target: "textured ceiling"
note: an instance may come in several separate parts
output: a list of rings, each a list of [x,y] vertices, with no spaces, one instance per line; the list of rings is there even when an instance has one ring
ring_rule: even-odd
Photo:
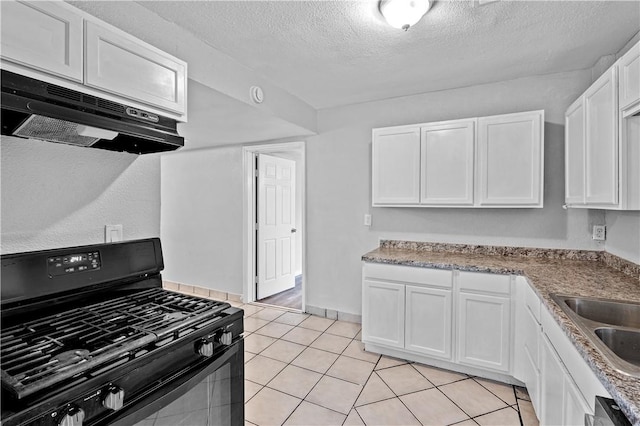
[[[436,1],[427,15],[406,33],[388,26],[379,14],[376,1],[326,1],[139,1],[145,8],[186,29],[213,47],[227,54],[318,109],[419,93],[592,67],[600,56],[616,53],[640,28],[640,1],[502,1],[479,6],[475,0]]]

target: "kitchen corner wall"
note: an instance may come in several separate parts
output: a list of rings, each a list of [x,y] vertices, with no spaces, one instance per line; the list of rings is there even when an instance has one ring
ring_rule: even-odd
[[[443,242],[600,250],[605,246],[591,239],[591,225],[604,222],[605,215],[603,211],[572,209],[563,211],[564,195],[564,111],[591,84],[591,70],[583,70],[528,78],[418,95],[323,110],[319,111],[319,135],[307,140],[307,304],[353,314],[361,313],[361,255],[378,246],[379,239],[386,238]],[[545,109],[545,192],[543,209],[464,209],[412,208],[371,208],[371,128],[534,110]],[[363,216],[366,212],[372,214],[372,228],[363,226]]]
[[[211,149],[184,151],[163,155],[161,163],[161,192],[162,196],[161,217],[161,236],[165,261],[164,280],[238,294],[243,294],[243,166],[241,145]]]
[[[607,226],[605,250],[610,253],[640,265],[640,211],[606,211],[605,222]]]
[[[160,158],[157,154],[143,156],[2,136],[0,145],[1,165],[0,191],[1,195],[0,250],[1,254],[104,242],[104,228],[106,224],[123,224],[124,239],[156,237],[160,234]]]

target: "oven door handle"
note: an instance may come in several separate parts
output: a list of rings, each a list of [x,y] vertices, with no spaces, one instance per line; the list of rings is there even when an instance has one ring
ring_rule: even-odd
[[[125,401],[123,408],[100,420],[96,425],[130,426],[144,419],[165,407],[185,394],[208,376],[217,370],[235,356],[242,365],[243,357],[237,357],[238,353],[242,356],[244,349],[243,340],[232,345],[223,353],[214,358],[212,362],[201,364],[186,372],[179,374],[172,378],[157,385],[130,401]],[[240,374],[239,383],[242,383],[242,390],[239,401],[232,401],[232,404],[237,403],[244,404],[244,365],[239,368],[238,374]]]

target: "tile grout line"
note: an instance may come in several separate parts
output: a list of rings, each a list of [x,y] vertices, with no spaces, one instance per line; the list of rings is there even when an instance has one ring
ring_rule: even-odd
[[[331,364],[323,374],[319,373],[315,371],[294,365],[292,363],[301,353],[308,348],[312,348],[311,345],[317,340],[324,334],[326,333],[333,336],[343,337],[347,338],[344,336],[336,335],[331,333],[327,333],[327,330],[338,320],[332,320],[333,322],[323,331],[307,328],[299,325],[311,316],[309,316],[302,321],[297,325],[293,326],[292,330],[289,330],[286,334],[294,329],[293,328],[299,327],[306,330],[319,331],[320,335],[310,342],[309,345],[300,345],[305,347],[293,360],[288,363],[286,363],[285,367],[281,370],[271,379],[264,385],[260,385],[263,387],[250,398],[247,402],[252,399],[261,391],[262,391],[265,387],[269,389],[301,400],[285,419],[282,424],[284,424],[298,408],[304,401],[342,415],[345,415],[342,413],[334,410],[325,406],[308,401],[305,400],[313,390],[322,379],[325,375],[326,376],[339,380],[342,380],[348,383],[354,383],[347,380],[336,378],[327,374],[330,368],[334,365],[337,360],[354,340],[358,333],[352,339],[351,337],[348,345],[338,354],[333,353],[335,352],[325,351],[323,349],[313,348],[313,349],[319,350],[333,354],[338,355],[337,357]],[[269,387],[269,384],[289,365],[309,371],[314,372],[321,375],[320,379],[316,383],[302,399],[294,395],[289,394],[280,390]],[[260,354],[266,350],[274,344],[279,340],[283,340],[290,343],[300,344],[296,342],[292,342],[282,339],[284,335],[279,338],[275,338],[270,336],[266,336],[258,333],[257,332],[260,328],[264,327],[273,322],[285,313],[275,318],[252,333],[256,333],[262,336],[276,339],[273,342],[259,352],[256,356],[259,355],[269,359],[275,360],[280,362],[284,362],[283,361],[273,358],[265,356]],[[350,411],[355,408],[352,404]],[[250,318],[253,314],[249,316]],[[289,323],[285,325],[290,325]],[[256,383],[255,381],[251,383]],[[257,313],[261,311],[257,311]],[[348,417],[348,413],[346,416]]]
[[[263,387],[251,397],[247,402],[255,397],[265,387],[288,396],[300,399],[300,401],[283,422],[284,424],[301,405],[305,401],[311,404],[325,409],[340,415],[345,416],[345,421],[354,410],[360,420],[365,423],[355,405],[374,373],[403,365],[411,365],[413,369],[429,383],[434,387],[403,394],[402,396],[408,395],[430,389],[436,389],[464,413],[468,419],[476,423],[474,419],[502,410],[509,407],[515,408],[495,393],[477,381],[475,376],[469,376],[465,378],[446,383],[439,386],[433,383],[416,368],[413,365],[414,363],[404,360],[402,364],[387,367],[376,370],[381,361],[383,356],[379,354],[374,354],[379,357],[375,363],[348,355],[344,353],[353,342],[362,342],[356,339],[361,330],[352,337],[332,333],[327,331],[332,326],[338,322],[338,320],[332,320],[332,323],[323,331],[299,325],[311,316],[309,316],[296,325],[275,321],[287,312],[283,312],[282,314],[276,317],[254,331],[250,334],[256,333],[261,336],[273,338],[273,342],[261,350],[256,356],[260,355],[266,358],[282,362],[281,360],[261,354],[274,344],[279,340],[286,342],[304,346],[304,349],[299,353],[289,362],[271,379],[264,385],[258,384]],[[466,380],[470,379],[499,400],[507,405],[506,406],[472,417],[447,396],[439,387]],[[335,410],[307,400],[307,398],[325,376],[338,380],[357,385],[363,386],[346,414]],[[318,374],[320,374],[320,378],[306,394],[303,398],[276,389],[269,386],[276,377],[290,365]],[[343,356],[358,361],[365,362],[373,364],[373,369],[369,374],[366,381],[362,384],[328,374],[329,370],[334,366],[338,359]],[[322,374],[318,372],[304,367],[297,366],[292,364],[307,348],[323,351],[337,356],[336,358]],[[313,348],[311,345],[316,342],[324,334],[349,339],[347,345],[338,353],[318,348]],[[307,330],[318,331],[320,334],[307,345],[282,339],[285,335],[297,327]],[[257,333],[262,328],[274,322],[278,324],[291,325],[293,328],[277,338]],[[361,405],[365,406],[395,398],[397,398],[418,422],[421,423],[410,409],[380,375],[377,375],[380,379],[392,392],[394,396],[377,401]],[[516,401],[515,405],[521,425],[523,425],[518,398],[515,392],[515,387],[511,385]],[[251,317],[259,312],[258,311],[248,317]],[[426,364],[429,367],[435,368]]]
[[[362,418],[357,410],[357,408],[355,405],[360,397],[370,379],[373,374],[375,374],[375,368],[378,364],[382,358],[382,356],[380,356],[374,365],[374,366],[365,383],[355,399],[350,410],[351,413],[351,411],[355,411],[358,416],[366,426],[366,424]],[[353,341],[355,340],[355,336],[352,340]],[[362,405],[366,405],[368,404],[364,404]],[[382,380],[379,376],[378,377]],[[346,423],[346,418],[345,421]]]
[[[513,405],[504,400],[498,395],[494,392],[492,391],[477,380],[475,379],[478,378],[485,380],[492,380],[490,379],[486,379],[478,376],[474,376],[472,377],[471,377],[474,381],[493,395],[508,406],[512,406]],[[514,385],[508,385],[511,386],[517,404],[517,397],[515,397],[515,392]]]
[[[302,403],[302,402],[306,401],[306,398],[307,398],[320,382],[324,376],[328,375],[326,374],[329,370],[332,367],[342,354],[346,348],[345,346],[345,348],[331,364],[327,369],[321,376],[320,378],[309,391],[305,396],[304,398],[302,398],[300,402],[295,408],[287,417],[283,422],[282,424],[286,423],[286,422]],[[310,345],[322,336],[326,331],[329,328],[338,320],[333,320],[333,323],[325,329],[325,331],[321,332],[321,334],[315,339],[311,342],[307,348],[311,347]],[[323,408],[340,414],[343,415],[345,414],[338,412],[334,410],[319,404],[316,404],[310,401],[307,401],[309,403]],[[273,379],[268,382],[269,383],[278,376],[276,374]],[[322,349],[314,348],[313,349],[321,350]],[[346,417],[348,417],[348,413],[345,418],[345,422],[346,421]],[[316,331],[320,331],[318,330],[313,330]],[[328,352],[330,351],[326,351],[324,352]],[[295,360],[297,357],[293,359]],[[290,363],[287,365],[291,365]],[[353,340],[353,339],[354,338],[350,339]],[[300,327],[303,328],[305,327]],[[330,334],[332,333],[327,333]],[[298,367],[301,368],[303,367]],[[328,376],[331,377],[333,376]],[[340,380],[342,379],[337,379]]]
[[[391,391],[403,406],[407,409],[420,425],[424,425],[423,424],[410,409],[404,402],[396,392],[384,379],[384,378],[379,375],[378,376],[382,381]],[[411,364],[407,364],[411,366],[412,370],[416,372],[426,380],[430,384],[435,388],[436,386],[419,372]],[[419,390],[415,392],[420,392],[426,390],[431,389],[430,387],[426,389]],[[406,364],[401,364],[395,367],[399,367]],[[414,391],[410,393],[415,393]],[[393,398],[388,398],[391,399]]]

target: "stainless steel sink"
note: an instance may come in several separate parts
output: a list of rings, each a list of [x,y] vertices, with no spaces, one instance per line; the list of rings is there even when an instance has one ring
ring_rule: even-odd
[[[608,327],[604,327],[595,329],[595,334],[606,346],[618,356],[624,360],[636,366],[640,366],[640,331],[636,331],[626,330]]]
[[[629,302],[617,300],[566,295],[552,294],[552,298],[578,327],[610,364],[615,369],[625,374],[640,378],[640,303]]]
[[[576,297],[571,297],[564,300],[567,306],[578,315],[589,320],[616,326],[640,328],[640,304],[634,304],[625,302],[617,301]]]

